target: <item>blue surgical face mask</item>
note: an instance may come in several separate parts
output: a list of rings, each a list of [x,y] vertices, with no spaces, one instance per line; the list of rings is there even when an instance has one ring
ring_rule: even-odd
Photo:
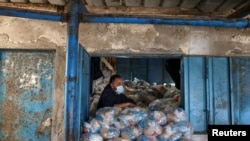
[[[117,87],[116,90],[117,95],[118,94],[122,94],[124,91],[124,87],[121,85]]]

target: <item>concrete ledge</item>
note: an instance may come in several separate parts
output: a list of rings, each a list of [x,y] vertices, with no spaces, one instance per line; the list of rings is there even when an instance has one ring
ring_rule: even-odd
[[[208,139],[207,134],[194,134],[192,137],[192,141],[208,141]]]

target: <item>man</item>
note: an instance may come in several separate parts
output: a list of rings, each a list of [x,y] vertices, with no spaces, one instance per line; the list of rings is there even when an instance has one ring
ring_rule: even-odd
[[[104,89],[100,97],[97,107],[97,109],[105,107],[117,107],[121,108],[132,107],[136,105],[136,104],[133,100],[129,98],[125,95],[123,94],[124,90],[123,85],[123,80],[121,76],[116,74],[116,75],[111,76],[109,83]]]

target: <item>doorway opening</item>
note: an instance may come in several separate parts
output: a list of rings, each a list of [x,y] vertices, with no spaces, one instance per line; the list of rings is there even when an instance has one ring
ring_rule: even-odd
[[[155,57],[137,57],[128,56],[130,57],[112,56],[92,56],[88,59],[92,62],[88,65],[89,73],[87,71],[81,74],[84,74],[86,79],[88,74],[90,75],[89,80],[89,85],[84,85],[83,84],[81,90],[87,89],[84,87],[88,86],[89,93],[83,92],[82,95],[83,96],[81,104],[85,110],[81,110],[82,115],[86,117],[82,125],[84,130],[81,137],[86,140],[90,140],[92,134],[87,133],[96,133],[94,138],[98,136],[103,139],[131,139],[125,131],[133,131],[132,129],[124,130],[130,128],[141,130],[140,137],[142,137],[148,128],[138,127],[145,122],[145,125],[151,121],[154,122],[158,122],[158,115],[163,119],[163,123],[157,123],[157,127],[149,127],[154,130],[159,128],[161,131],[153,137],[161,137],[164,127],[175,123],[181,121],[189,132],[186,137],[191,139],[194,130],[190,123],[189,123],[185,113],[183,101],[182,74],[184,72],[182,69],[182,57],[171,56],[167,57],[163,57],[159,56]],[[137,105],[130,107],[116,107],[116,104],[110,107],[106,107],[97,109],[100,98],[101,99],[106,86],[110,85],[110,77],[116,74],[122,77],[122,85],[124,89],[122,95],[134,101]],[[118,98],[120,94],[116,91],[117,87],[110,87],[110,91],[115,91],[111,95]],[[180,132],[180,139],[184,136],[184,132]],[[110,99],[106,99],[102,101],[110,101]],[[86,94],[88,94],[88,98],[86,98]],[[114,132],[117,133],[114,137]],[[84,62],[83,65],[88,64]],[[139,138],[139,134],[138,136],[135,138]]]
[[[150,103],[158,99],[163,99],[170,98],[174,101],[178,101],[181,107],[182,106],[181,95],[181,57],[112,57],[96,56],[91,58],[91,65],[90,70],[91,74],[90,99],[90,105],[89,116],[94,117],[96,112],[96,108],[101,94],[105,87],[109,84],[109,80],[112,75],[117,74],[123,77],[125,90],[124,94],[135,101],[139,107],[148,107]]]

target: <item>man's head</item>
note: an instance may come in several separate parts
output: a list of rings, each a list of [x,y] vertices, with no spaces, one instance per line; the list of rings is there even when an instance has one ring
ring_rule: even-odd
[[[109,84],[111,85],[112,89],[116,89],[117,87],[122,85],[123,84],[123,80],[121,76],[116,74],[111,76]]]

